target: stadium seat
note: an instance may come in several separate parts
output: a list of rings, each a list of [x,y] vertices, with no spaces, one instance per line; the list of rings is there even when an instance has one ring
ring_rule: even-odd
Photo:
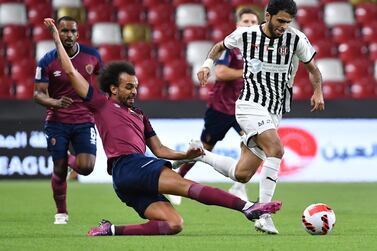
[[[232,22],[228,22],[226,23],[222,23],[215,26],[211,30],[211,40],[216,43],[217,42],[221,41],[227,36],[235,30],[236,28],[235,24]]]
[[[180,78],[169,83],[168,90],[167,89],[168,95],[168,99],[171,100],[188,100],[193,98],[194,96],[194,91],[195,91],[193,82],[192,82],[191,78]]]
[[[1,76],[0,74],[0,99],[8,99],[12,98],[12,80],[7,76]]]
[[[57,9],[61,7],[73,7],[77,8],[82,6],[81,1],[82,0],[52,0],[52,5],[54,9]]]
[[[216,5],[220,5],[224,4],[225,5],[229,4],[229,1],[227,0],[203,0],[201,1],[203,5],[207,8],[211,8],[211,7]]]
[[[166,23],[170,23],[174,22],[174,15],[175,11],[173,6],[169,4],[159,4],[154,6],[150,6],[148,12],[148,23],[152,25],[153,26],[157,26]]]
[[[209,97],[211,96],[212,90],[214,86],[214,83],[210,82],[209,82],[204,86],[199,86],[198,89],[198,97],[199,99],[204,101],[208,101]]]
[[[194,41],[202,40],[206,40],[209,38],[208,33],[208,28],[203,26],[187,26],[183,28],[183,41],[187,43]]]
[[[104,22],[106,23],[97,23],[92,26],[92,43],[94,46],[98,46],[102,44],[122,44],[122,38],[121,34],[120,27],[117,23],[108,23]]]
[[[24,0],[24,2],[28,8],[31,6],[37,5],[40,4],[50,4],[51,6],[51,1],[49,0]]]
[[[43,22],[44,18],[49,17],[53,17],[53,11],[52,7],[50,3],[39,3],[41,4],[32,5],[28,7],[27,15],[28,17],[28,23],[34,25],[38,25],[43,24]]]
[[[140,43],[135,43],[129,44],[128,49],[128,60],[135,64],[136,64],[145,60],[153,59],[155,55],[154,54],[153,47],[151,43],[139,42]]]
[[[355,24],[340,24],[342,25],[337,25],[333,26],[331,30],[332,36],[332,40],[337,43],[341,43],[350,41],[351,40],[355,40],[360,37],[359,27]]]
[[[240,6],[249,6],[254,2],[256,1],[244,0],[231,0],[230,2],[233,7],[236,8]]]
[[[373,76],[372,62],[368,60],[370,59],[364,58],[359,58],[346,63],[344,67],[345,71],[345,74],[348,80],[352,81],[356,81],[364,77]]]
[[[299,8],[309,6],[319,6],[319,1],[317,0],[295,0],[296,4]]]
[[[324,39],[326,40],[316,41],[318,42],[313,42],[313,46],[317,53],[315,57],[317,58],[315,59],[326,58],[330,58],[335,57],[337,53],[337,49],[336,44],[331,41],[332,40],[328,40]]]
[[[316,6],[310,5],[308,6],[303,6],[299,8],[298,9],[297,13],[296,20],[301,27],[305,27],[306,25],[321,22],[322,24],[322,17],[323,15],[322,10],[319,5],[314,5]]]
[[[78,21],[80,25],[85,23],[86,21],[86,11],[84,7],[59,7],[57,11],[57,19],[58,19],[64,16],[70,16],[74,18]]]
[[[15,98],[21,100],[28,100],[33,98],[34,88],[34,81],[33,77],[27,77],[29,78],[19,79],[15,84]]]
[[[26,8],[24,4],[22,3],[4,3],[0,5],[0,26],[11,25],[9,24],[20,25],[26,25],[27,23],[27,17]]]
[[[179,79],[184,78],[191,77],[189,72],[190,68],[184,59],[178,59],[173,61],[172,61],[165,64],[163,70],[163,77],[165,80],[170,82]]]
[[[114,17],[113,13],[114,9],[113,9],[112,5],[105,4],[101,5],[95,6],[87,10],[87,23],[91,24],[92,25],[97,23],[112,22],[114,21]]]
[[[103,44],[98,47],[98,51],[101,57],[103,62],[106,63],[113,61],[121,60],[125,60],[126,58],[126,51],[124,46],[122,45],[109,45]]]
[[[13,64],[13,63],[21,60],[25,58],[32,58],[34,49],[33,50],[33,45],[31,41],[27,42],[26,43],[24,39],[23,41],[19,41],[14,43],[8,44],[6,51],[6,57],[9,62]]]
[[[151,30],[149,25],[145,23],[141,23],[137,24],[128,24],[124,25],[122,30],[123,38],[123,42],[126,43],[145,42],[149,42],[151,41],[152,35]]]
[[[372,78],[368,77],[354,81],[352,84],[350,90],[351,97],[355,99],[364,99],[377,98],[376,88],[377,84],[377,81]]]
[[[362,4],[358,4],[355,8],[355,13],[356,21],[361,24],[364,25],[366,25],[376,18],[377,14],[377,7],[376,3],[360,3]]]
[[[7,63],[4,57],[1,56],[0,59],[0,77],[2,77],[8,74],[6,74]]]
[[[366,44],[361,40],[350,40],[352,41],[341,43],[338,47],[339,57],[344,63],[346,62],[350,62],[358,58],[363,57],[363,58],[368,56],[368,50]]]
[[[329,34],[328,30],[326,26],[323,22],[313,22],[315,23],[306,24],[308,25],[304,26],[302,30],[307,37],[311,43],[315,43],[319,41],[326,40],[329,38]]]
[[[81,0],[83,5],[85,6],[85,8],[89,9],[93,7],[95,7],[101,5],[107,4],[111,1],[107,0]],[[116,4],[115,6],[117,6]],[[128,0],[127,1],[128,3]]]
[[[178,33],[176,27],[174,23],[165,23],[154,27],[153,30],[152,36],[154,44],[155,43],[160,44],[165,43],[171,40],[175,40],[178,39]]]
[[[177,59],[181,59],[183,58],[184,46],[181,42],[176,40],[176,41],[173,40],[162,44],[158,47],[158,60],[163,63],[167,63]]]
[[[194,64],[198,63],[202,64],[206,58],[209,52],[213,45],[213,41],[195,41],[187,44],[186,55],[186,59],[189,64]]]
[[[188,26],[205,26],[207,25],[206,16],[206,12],[204,6],[200,4],[182,4],[177,7],[176,12],[176,17],[175,19],[177,27],[181,29]]]
[[[147,79],[142,82],[139,83],[138,92],[137,98],[140,100],[159,100],[164,98],[165,90],[165,85],[164,81],[158,78],[156,79]]]
[[[375,61],[374,62],[374,79],[377,80],[377,60]]]
[[[377,42],[377,31],[376,33],[377,27],[377,22],[372,22],[374,23],[367,24],[363,26],[362,31],[362,37],[365,42],[370,43]]]
[[[40,41],[36,43],[36,47],[35,52],[36,52],[35,59],[37,62],[48,52],[53,49],[55,49],[55,45],[53,41],[54,40],[43,40],[45,41]]]
[[[86,23],[82,23],[78,25],[78,31],[79,35],[78,42],[80,42],[80,43],[84,40],[91,40],[91,31],[92,27],[88,24]]]
[[[296,100],[309,100],[313,94],[313,90],[312,85],[309,79],[307,79],[309,78],[297,80],[295,77],[295,81],[293,87],[293,99]]]
[[[145,17],[144,8],[141,4],[128,4],[130,5],[123,6],[118,8],[117,13],[117,22],[122,26],[126,24],[133,23],[139,23],[143,22]]]
[[[323,81],[345,81],[345,77],[343,69],[343,65],[340,59],[334,58],[324,58],[316,60],[317,66],[321,72]]]
[[[172,1],[168,0],[143,0],[143,5],[148,8],[150,8],[150,9],[155,7],[161,4],[163,5],[165,4],[169,4],[171,6],[170,2]]]
[[[36,63],[34,59],[32,58],[26,58],[16,62],[12,62],[11,73],[10,77],[11,75],[12,80],[19,81],[19,80],[32,79],[32,81],[35,74]]]
[[[201,1],[202,0],[172,0],[173,5],[177,7],[178,6],[184,4],[195,4],[199,3],[200,5]]]
[[[307,71],[302,63],[300,63],[297,71],[296,72],[295,76],[294,83],[302,81],[303,83],[304,81],[305,80],[309,80],[309,76]]]
[[[377,41],[375,42],[370,43],[368,47],[369,55],[369,59],[373,61],[377,60]]]
[[[349,83],[345,81],[324,81],[323,84],[323,92],[324,98],[325,100],[344,99],[349,97]]]
[[[126,0],[128,1],[120,0],[112,0],[111,3],[114,6],[118,8],[121,8],[126,7],[130,5],[140,4],[142,2],[139,0]]]
[[[234,16],[232,7],[228,4],[217,4],[212,6],[208,6],[207,9],[207,17],[208,25],[215,27],[219,24],[222,23],[233,22],[234,24]]]
[[[332,27],[336,25],[343,24],[354,24],[355,22],[353,10],[353,8],[351,4],[347,2],[332,2],[334,3],[329,3],[324,6],[324,18],[325,22],[328,27]]]
[[[6,43],[8,44],[10,43],[14,43],[18,41],[25,40],[29,40],[30,31],[28,26],[24,25],[8,25],[3,28],[3,36],[2,40]]]
[[[52,39],[51,35],[47,27],[42,23],[41,24],[35,25],[32,30],[32,38],[33,42],[37,42],[41,41],[48,40]]]
[[[147,59],[145,60],[136,64],[135,65],[135,69],[136,75],[140,83],[142,83],[147,80],[149,79],[153,79],[160,78],[161,76],[158,62],[154,61],[156,60],[149,59]]]

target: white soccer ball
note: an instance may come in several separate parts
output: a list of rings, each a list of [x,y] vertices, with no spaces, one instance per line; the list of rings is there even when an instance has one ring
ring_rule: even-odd
[[[333,210],[327,205],[322,203],[316,203],[318,204],[313,204],[307,207],[304,211],[302,215],[302,221],[304,228],[309,234],[316,235],[325,235],[331,232],[335,224],[336,220],[335,214]]]

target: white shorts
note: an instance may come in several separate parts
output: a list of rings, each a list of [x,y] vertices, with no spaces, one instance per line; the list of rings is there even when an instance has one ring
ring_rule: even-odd
[[[272,114],[264,107],[257,103],[250,101],[236,100],[236,119],[238,123],[242,129],[245,133],[241,140],[245,145],[249,147],[252,152],[262,159],[265,159],[265,155],[263,151],[259,148],[251,138],[252,137],[265,131],[271,129],[275,129],[277,130],[282,117],[281,115]]]

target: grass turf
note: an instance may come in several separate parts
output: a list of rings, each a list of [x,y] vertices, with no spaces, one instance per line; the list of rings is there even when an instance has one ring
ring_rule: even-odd
[[[85,235],[89,228],[96,225],[101,218],[110,219],[115,224],[129,224],[145,222],[131,209],[122,204],[116,196],[110,184],[84,184],[76,182],[68,182],[68,205],[70,220],[68,225],[53,225],[54,208],[49,181],[0,181],[0,210],[1,221],[0,228],[0,250],[8,251],[19,250],[37,251],[50,250],[58,251],[63,250],[150,250],[157,251],[214,250],[218,251],[253,250],[377,250],[377,202],[376,197],[377,183],[279,183],[275,197],[283,201],[282,210],[274,216],[274,221],[280,232],[279,236],[266,235],[255,231],[252,223],[238,212],[212,206],[206,206],[184,198],[181,206],[176,207],[185,220],[184,230],[176,236],[137,236],[89,237]],[[338,221],[332,233],[327,236],[312,236],[306,233],[301,224],[301,213],[307,205],[319,202],[328,203],[334,210]],[[258,184],[248,184],[249,197],[257,198]],[[210,184],[226,189],[230,184]]]

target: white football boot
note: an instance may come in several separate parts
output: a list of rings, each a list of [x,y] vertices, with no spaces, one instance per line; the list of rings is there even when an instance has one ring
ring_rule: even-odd
[[[55,214],[55,219],[54,224],[67,224],[68,222],[69,217],[68,214],[64,213],[57,213],[59,214]]]
[[[236,196],[245,201],[248,201],[248,198],[246,190],[246,185],[242,183],[237,182],[236,181],[228,191],[230,193]]]
[[[255,223],[255,228],[258,232],[259,231],[270,234],[279,234],[279,233],[274,224],[272,220],[272,218],[270,214],[264,214],[260,216],[260,219],[256,220]]]

